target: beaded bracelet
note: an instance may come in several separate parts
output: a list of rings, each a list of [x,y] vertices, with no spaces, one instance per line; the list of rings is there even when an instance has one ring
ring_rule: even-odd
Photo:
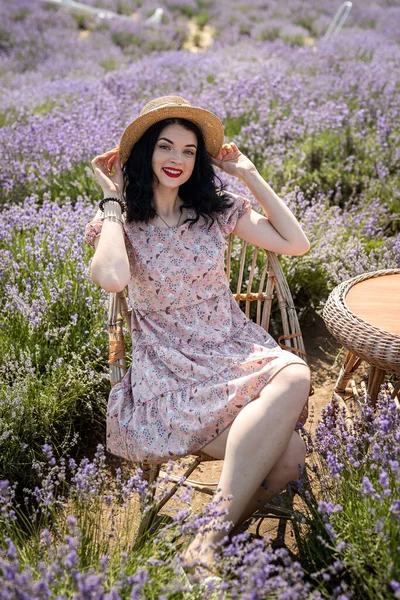
[[[121,199],[113,197],[107,197],[109,198],[105,198],[99,202],[99,207],[102,212],[104,212],[104,203],[108,201],[113,201],[117,202],[120,206],[121,208],[121,212],[124,213],[125,211],[125,205]]]

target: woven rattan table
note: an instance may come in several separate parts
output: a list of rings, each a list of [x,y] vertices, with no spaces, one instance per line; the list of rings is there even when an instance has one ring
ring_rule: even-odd
[[[334,397],[340,395],[343,399],[349,382],[362,361],[366,361],[369,366],[368,382],[366,390],[370,397],[372,404],[375,405],[378,394],[387,372],[400,374],[400,269],[389,269],[364,274],[346,281],[336,287],[331,293],[323,309],[323,318],[329,331],[348,351],[335,386]],[[400,408],[399,397],[400,381],[392,388],[392,396]]]

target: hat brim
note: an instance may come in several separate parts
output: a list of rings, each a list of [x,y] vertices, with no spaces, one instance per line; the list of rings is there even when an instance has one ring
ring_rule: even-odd
[[[214,159],[218,154],[224,142],[224,129],[221,120],[212,112],[199,107],[182,105],[178,106],[170,106],[160,107],[140,116],[134,120],[127,126],[122,135],[119,146],[120,160],[122,164],[126,162],[134,145],[142,136],[148,128],[158,121],[169,118],[184,118],[194,123],[199,127],[203,134],[207,151]]]

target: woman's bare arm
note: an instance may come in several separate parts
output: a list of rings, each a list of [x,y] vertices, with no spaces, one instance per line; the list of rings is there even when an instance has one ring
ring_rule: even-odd
[[[262,177],[257,170],[244,172],[241,178],[263,209],[265,217],[253,210],[248,212],[239,219],[233,233],[254,245],[277,253],[289,255],[304,255],[310,248],[310,244],[300,224],[294,215],[282,200]]]
[[[130,269],[129,260],[126,249],[123,226],[120,222],[104,218],[101,233],[95,240],[95,253],[92,260],[90,272],[91,280],[108,292],[118,292],[125,288],[130,278]],[[122,198],[123,181],[118,151],[115,149],[97,157],[92,162],[94,173],[104,192],[104,197],[113,197]],[[105,202],[104,207],[104,217],[113,216],[124,222],[120,205],[116,202]],[[111,174],[114,166],[115,172]]]
[[[235,234],[252,244],[278,253],[290,255],[303,255],[310,249],[310,243],[295,216],[259,173],[253,163],[244,155],[240,151],[234,142],[223,145],[217,158],[213,158],[212,162],[228,174],[236,177],[242,180],[261,206],[265,214],[265,217],[253,210],[246,213],[239,219],[233,232]]]
[[[125,288],[130,278],[130,270],[129,261],[126,250],[123,227],[120,222],[115,222],[109,219],[104,219],[100,236],[95,239],[95,253],[91,265],[90,276],[92,281],[104,289],[108,292],[117,292]],[[115,216],[122,220],[121,209],[116,203],[108,202],[104,206],[104,216]]]

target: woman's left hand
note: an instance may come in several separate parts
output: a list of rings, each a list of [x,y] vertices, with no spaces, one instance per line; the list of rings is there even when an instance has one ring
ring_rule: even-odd
[[[256,170],[256,168],[252,162],[243,154],[241,152],[234,142],[228,144],[224,144],[216,158],[211,157],[211,162],[229,175],[236,176],[234,177],[242,178],[246,171]]]

